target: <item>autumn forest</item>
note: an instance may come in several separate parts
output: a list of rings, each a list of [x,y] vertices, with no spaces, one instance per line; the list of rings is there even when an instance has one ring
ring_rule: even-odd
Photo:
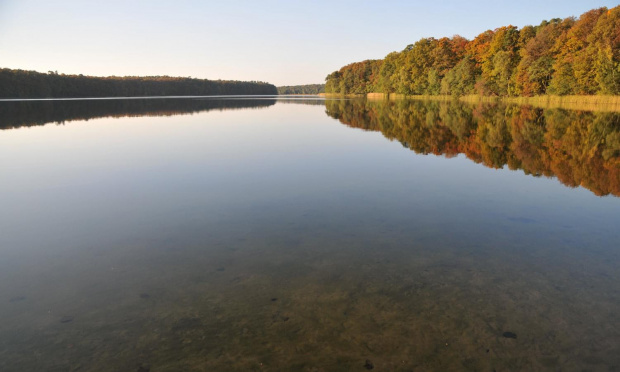
[[[511,25],[483,32],[470,41],[458,35],[449,38],[424,38],[398,52],[390,53],[382,60],[368,60],[350,64],[326,76],[326,92],[339,94],[394,93],[409,95],[437,95],[442,94],[458,96],[474,94],[490,96],[530,96],[550,94],[557,95],[620,95],[620,5],[611,9],[601,8],[586,12],[578,18],[552,19],[535,26],[526,26],[520,29]]]

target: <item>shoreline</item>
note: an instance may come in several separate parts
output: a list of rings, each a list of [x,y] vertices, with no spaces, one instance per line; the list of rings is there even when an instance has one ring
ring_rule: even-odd
[[[423,100],[447,102],[456,100],[468,103],[501,103],[521,105],[528,105],[540,108],[550,109],[555,108],[584,111],[593,111],[620,112],[620,96],[610,96],[594,95],[590,96],[582,95],[576,95],[558,96],[550,95],[527,97],[497,97],[474,95],[468,95],[459,97],[448,95],[406,95],[394,93],[387,94],[383,93],[352,94],[346,95],[326,93],[324,97],[336,97],[365,98],[371,100],[391,100],[408,99]]]

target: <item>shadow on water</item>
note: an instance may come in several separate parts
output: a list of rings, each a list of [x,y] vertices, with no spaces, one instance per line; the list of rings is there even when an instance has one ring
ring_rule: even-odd
[[[94,99],[23,101],[0,101],[0,129],[8,129],[41,125],[51,123],[62,124],[68,121],[88,120],[97,118],[112,117],[151,116],[165,116],[184,115],[215,110],[224,110],[260,108],[265,108],[273,105],[277,102],[274,97],[259,99],[230,99],[205,97],[189,99],[184,98],[128,99]]]
[[[547,110],[525,106],[494,104],[473,105],[459,102],[445,102],[410,100],[384,101],[343,100],[326,102],[328,115],[351,127],[380,132],[388,139],[400,141],[404,146],[420,154],[432,154],[452,157],[463,154],[473,161],[492,168],[501,168],[505,166],[513,170],[519,169],[528,175],[554,177],[568,187],[584,186],[598,196],[611,195],[620,196],[620,114],[607,112],[593,112],[552,109]]]

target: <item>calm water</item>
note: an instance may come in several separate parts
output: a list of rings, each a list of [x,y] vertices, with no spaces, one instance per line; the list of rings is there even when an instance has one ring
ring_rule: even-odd
[[[388,103],[342,100],[261,99],[177,99],[25,102],[0,102],[0,371],[336,371],[517,371],[521,370],[620,371],[620,121],[619,114],[540,110],[526,107],[478,106],[401,101]]]

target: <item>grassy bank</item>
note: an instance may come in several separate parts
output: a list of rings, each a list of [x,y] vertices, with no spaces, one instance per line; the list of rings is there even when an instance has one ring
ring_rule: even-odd
[[[561,108],[573,110],[592,111],[620,112],[620,96],[603,96],[599,95],[585,96],[554,96],[550,95],[530,97],[493,97],[474,95],[470,95],[459,97],[444,95],[439,95],[433,96],[427,95],[407,96],[399,94],[369,93],[367,99],[400,99],[404,98],[425,100],[444,101],[458,100],[471,103],[489,103],[500,102],[524,105],[529,105],[542,108]]]

